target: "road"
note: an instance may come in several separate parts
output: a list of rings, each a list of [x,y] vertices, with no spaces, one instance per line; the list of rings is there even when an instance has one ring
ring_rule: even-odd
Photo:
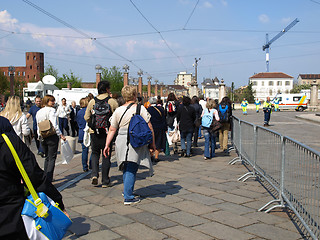
[[[271,116],[270,125],[268,128],[283,135],[290,137],[316,150],[320,152],[320,143],[319,139],[320,133],[320,124],[313,122],[296,118],[297,115],[306,114],[310,114],[310,112],[283,111],[282,111],[278,112],[273,112]],[[243,115],[241,110],[235,110],[232,114],[242,120],[247,121],[256,125],[263,126],[263,110],[258,113],[254,111],[248,111],[248,115]]]

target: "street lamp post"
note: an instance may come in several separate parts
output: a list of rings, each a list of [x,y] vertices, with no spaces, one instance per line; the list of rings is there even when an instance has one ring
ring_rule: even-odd
[[[155,80],[155,95],[157,98],[158,92],[158,84],[157,86],[158,80]]]
[[[13,66],[9,66],[8,69],[10,73],[10,95],[13,96],[14,96],[14,77],[15,67]]]
[[[98,63],[95,67],[96,72],[97,70],[96,77],[96,88],[101,80],[101,73],[98,71],[102,70],[102,66],[99,64]]]
[[[140,69],[137,74],[139,75],[138,80],[138,92],[142,97],[142,77],[141,76],[143,75],[143,71]]]
[[[152,77],[150,76],[147,77],[148,81],[148,98],[152,97],[151,96],[151,81]]]
[[[124,73],[123,77],[124,85],[125,86],[129,85],[128,84],[128,73],[129,67],[126,63],[123,67]]]

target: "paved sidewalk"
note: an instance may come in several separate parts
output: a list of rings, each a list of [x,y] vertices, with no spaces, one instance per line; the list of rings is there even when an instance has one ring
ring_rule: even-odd
[[[81,160],[81,154],[77,154],[70,164],[56,166],[54,184],[61,189],[67,183],[80,175],[84,178],[61,191],[66,208],[72,219],[73,224],[64,239],[140,239],[193,239],[303,239],[296,226],[300,224],[293,221],[294,215],[279,209],[267,214],[256,210],[274,198],[268,191],[269,186],[252,179],[242,182],[236,180],[247,171],[246,167],[239,163],[228,165],[229,161],[237,156],[233,150],[230,156],[225,156],[217,149],[217,157],[210,160],[204,160],[202,152],[204,141],[200,140],[199,147],[195,149],[195,155],[190,158],[181,158],[176,155],[168,157],[160,155],[161,161],[154,167],[155,173],[153,177],[148,177],[148,169],[139,169],[135,188],[137,193],[143,198],[141,202],[133,206],[124,206],[122,194],[122,174],[118,171],[114,159],[110,175],[114,186],[109,188],[93,187],[90,182],[90,174],[82,173]]]

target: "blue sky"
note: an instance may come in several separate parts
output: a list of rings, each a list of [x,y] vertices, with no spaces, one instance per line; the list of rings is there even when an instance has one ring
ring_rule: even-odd
[[[287,73],[296,79],[301,73],[320,73],[319,65],[320,47],[320,0],[170,0],[94,0],[90,1],[76,0],[57,0],[53,1],[39,0],[20,0],[6,1],[2,0],[0,8],[0,66],[14,65],[19,66],[25,65],[25,51],[45,52],[45,65],[50,64],[57,68],[60,75],[72,71],[86,82],[95,81],[95,65],[99,64],[106,67],[129,65],[129,75],[136,78],[139,68],[144,71],[143,80],[146,85],[148,75],[166,84],[172,84],[179,71],[194,73],[193,63],[195,58],[201,58],[198,64],[198,84],[205,78],[223,78],[228,86],[235,82],[236,87],[246,85],[249,78],[255,73],[266,71],[265,54],[262,48],[265,42],[265,35],[269,32],[269,40],[296,18],[301,21],[270,46],[270,71]],[[29,4],[34,4],[67,24],[62,24],[33,7]]]

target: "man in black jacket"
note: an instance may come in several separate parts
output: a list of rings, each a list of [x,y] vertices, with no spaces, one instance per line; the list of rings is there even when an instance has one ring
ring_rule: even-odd
[[[76,120],[76,117],[80,108],[81,107],[77,106],[75,101],[72,101],[70,107],[69,106],[70,110],[70,123],[72,135],[72,137],[74,137],[78,135],[79,128]]]
[[[16,165],[15,161],[9,148],[1,135],[0,136],[0,216],[0,239],[13,239],[17,240],[28,239],[21,216],[21,212],[23,208],[25,200],[24,193],[24,183],[22,183],[22,177]],[[55,187],[48,181],[46,176],[42,169],[38,165],[34,155],[15,133],[8,119],[0,116],[0,134],[6,133],[16,151],[34,187],[37,192],[43,192],[53,200],[58,203],[61,210],[65,211],[61,195]]]

